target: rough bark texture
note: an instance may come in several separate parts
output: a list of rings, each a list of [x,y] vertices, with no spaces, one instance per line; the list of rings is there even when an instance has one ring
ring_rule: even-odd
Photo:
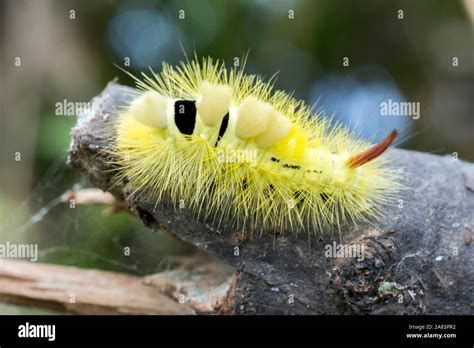
[[[139,277],[110,272],[34,263],[26,261],[6,260],[0,260],[0,297],[2,301],[18,304],[42,307],[79,314],[162,314],[173,315],[194,314],[194,310],[185,305],[180,306],[177,302],[165,295],[145,285]]]
[[[233,268],[211,258],[197,255],[191,257],[176,257],[171,260],[177,267],[172,270],[165,271],[144,277],[140,277],[113,272],[83,269],[73,267],[45,264],[14,260],[0,260],[0,301],[21,305],[47,308],[77,314],[129,314],[174,315],[212,314],[217,313],[228,314],[234,310],[228,306],[233,297]]]
[[[405,170],[405,185],[409,188],[401,194],[400,207],[386,207],[384,219],[370,226],[343,231],[344,244],[358,243],[364,247],[365,255],[364,261],[353,258],[330,258],[325,256],[325,246],[334,242],[341,243],[339,236],[327,234],[298,234],[286,233],[278,236],[266,235],[249,240],[242,240],[240,231],[225,227],[216,231],[205,221],[196,221],[191,212],[162,205],[154,209],[155,202],[128,196],[129,187],[119,186],[112,192],[117,198],[125,200],[129,207],[149,228],[161,228],[213,255],[235,267],[239,275],[235,283],[232,304],[234,313],[241,314],[466,314],[474,314],[474,257],[473,246],[469,239],[474,230],[474,165],[447,156],[443,157],[403,150],[393,150],[393,154]],[[73,130],[70,151],[70,164],[80,169],[96,187],[106,190],[112,186],[105,150],[112,140],[109,122],[116,116],[117,108],[124,105],[130,98],[130,89],[112,82],[93,102],[93,110],[88,114],[79,117],[77,125]]]

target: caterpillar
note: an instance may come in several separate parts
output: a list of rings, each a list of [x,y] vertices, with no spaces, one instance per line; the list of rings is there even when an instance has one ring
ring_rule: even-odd
[[[155,201],[184,205],[192,210],[198,219],[210,220],[216,228],[229,221],[243,230],[252,232],[317,231],[333,230],[335,226],[368,222],[383,216],[381,207],[392,202],[399,188],[399,175],[386,156],[380,156],[392,143],[397,135],[397,130],[392,131],[382,142],[372,145],[321,113],[316,113],[304,102],[283,91],[274,89],[275,77],[266,80],[261,76],[245,73],[245,59],[241,67],[226,68],[224,62],[195,57],[181,62],[176,68],[164,62],[161,73],[141,73],[141,79],[127,72],[135,80],[137,95],[122,109],[113,124],[115,139],[112,150],[117,168],[116,181],[128,181],[135,190],[132,194],[144,194]]]

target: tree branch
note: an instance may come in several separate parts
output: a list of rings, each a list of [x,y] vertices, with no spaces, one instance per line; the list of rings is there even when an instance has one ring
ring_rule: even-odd
[[[180,306],[170,298],[143,284],[139,277],[109,272],[35,263],[26,261],[0,260],[0,300],[17,304],[37,306],[80,314],[194,314],[193,310],[186,306]]]
[[[14,260],[0,260],[0,300],[16,304],[41,307],[78,314],[160,314],[164,315],[205,314],[218,312],[225,313],[229,312],[228,306],[229,294],[232,285],[231,270],[226,266],[203,257],[183,257],[173,261],[182,265],[173,270],[161,272],[144,278],[112,272],[86,269]]]
[[[129,209],[151,228],[161,228],[208,253],[216,256],[237,269],[238,277],[232,289],[232,312],[238,314],[335,314],[358,313],[383,314],[472,314],[474,310],[474,253],[466,238],[474,229],[474,195],[472,188],[474,165],[459,160],[403,150],[392,150],[396,161],[405,168],[407,190],[403,192],[399,207],[387,207],[384,219],[372,225],[342,231],[345,243],[355,243],[365,249],[365,259],[325,257],[325,246],[341,242],[338,236],[286,233],[276,237],[266,234],[252,240],[242,240],[240,231],[225,226],[217,232],[205,222],[197,222],[191,212],[163,205],[155,209],[155,203],[136,196],[130,196],[131,187],[115,186],[112,193],[117,199],[125,201]],[[101,94],[93,100],[93,111],[80,117],[73,131],[69,162],[83,172],[96,187],[106,190],[113,186],[105,151],[111,142],[108,123],[117,116],[117,109],[130,99],[129,88],[111,82]]]

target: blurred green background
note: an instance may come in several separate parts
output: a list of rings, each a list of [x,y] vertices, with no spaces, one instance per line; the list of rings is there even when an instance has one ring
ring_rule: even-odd
[[[394,127],[403,131],[399,147],[440,154],[458,153],[461,159],[474,161],[474,120],[473,109],[474,56],[473,31],[474,1],[429,0],[411,1],[274,0],[235,1],[203,0],[171,1],[114,1],[4,0],[0,2],[1,118],[0,242],[39,243],[40,261],[139,274],[147,274],[168,268],[167,256],[192,252],[189,248],[159,231],[151,231],[125,212],[104,218],[101,206],[77,206],[73,210],[67,204],[57,204],[57,198],[68,189],[88,186],[87,181],[65,165],[70,138],[69,133],[76,117],[55,115],[55,104],[62,101],[85,102],[98,94],[111,79],[119,76],[120,82],[131,85],[131,80],[114,66],[130,61],[128,69],[134,72],[151,67],[159,71],[162,60],[174,64],[183,59],[183,47],[189,56],[195,50],[198,56],[209,55],[231,64],[234,59],[249,51],[247,71],[269,76],[279,70],[277,88],[291,91],[311,104],[318,101],[316,109],[322,109],[366,137],[381,136]],[[389,100],[419,102],[421,106],[421,118],[380,116],[380,102]],[[0,313],[26,313],[12,306],[0,306]],[[131,256],[125,256],[123,249],[131,247]],[[15,161],[15,153],[21,153],[21,161]],[[343,64],[344,56],[349,58],[349,66]]]

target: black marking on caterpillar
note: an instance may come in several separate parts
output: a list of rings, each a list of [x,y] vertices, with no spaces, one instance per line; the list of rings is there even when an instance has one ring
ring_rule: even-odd
[[[195,127],[196,119],[196,110],[195,101],[187,100],[177,100],[174,105],[174,109],[175,123],[179,131],[184,135],[192,135]]]
[[[280,162],[280,159],[273,157],[272,156],[271,161],[279,163],[277,162]]]
[[[283,163],[283,167],[285,168],[292,169],[301,169],[301,166],[297,165],[293,165],[285,163],[284,165]]]
[[[215,144],[214,147],[217,147],[219,142],[225,133],[227,129],[228,125],[229,117],[229,113],[227,113],[224,117],[221,123],[219,130],[218,136]]]

